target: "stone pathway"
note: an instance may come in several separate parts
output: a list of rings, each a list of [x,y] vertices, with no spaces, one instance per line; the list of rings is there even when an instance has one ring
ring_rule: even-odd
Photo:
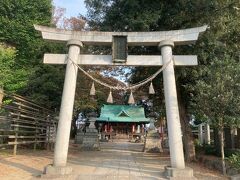
[[[168,163],[168,157],[163,164],[158,163],[159,157],[153,154],[143,154],[141,151],[144,145],[136,143],[120,142],[114,143],[106,143],[102,144],[102,151],[99,153],[92,153],[91,157],[86,154],[90,152],[83,152],[86,156],[79,158],[78,161],[79,165],[87,164],[80,170],[79,166],[75,166],[76,162],[71,160],[68,162],[73,165],[74,171],[79,170],[81,175],[79,175],[79,179],[113,179],[162,179],[158,177],[163,177],[162,173],[164,169],[164,164]],[[155,162],[152,161],[155,159]]]
[[[143,144],[135,143],[131,143],[124,141],[101,143],[102,150],[93,152],[94,151],[79,151],[75,145],[71,145],[69,150],[68,165],[73,167],[74,175],[62,178],[60,179],[99,180],[133,180],[137,179],[148,180],[158,180],[165,179],[163,175],[164,167],[170,163],[167,155],[163,155],[147,153],[142,153]],[[19,155],[15,156],[0,155],[0,180],[40,179],[36,177],[41,174],[44,167],[48,164],[52,163],[53,152],[45,151],[26,151],[19,151]],[[220,173],[208,170],[196,164],[189,164],[194,170],[195,176],[199,179],[207,179],[205,180],[214,179],[227,179],[220,175]]]

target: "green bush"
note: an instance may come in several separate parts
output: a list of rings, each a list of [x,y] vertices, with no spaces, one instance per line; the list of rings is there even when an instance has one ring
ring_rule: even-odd
[[[233,154],[229,157],[227,159],[234,168],[239,169],[240,169],[240,152],[235,152],[237,153]]]
[[[215,155],[216,156],[217,155],[217,151],[215,147],[210,145],[205,145],[204,147],[204,151],[206,155]]]
[[[226,149],[224,150],[225,152],[225,157],[229,157],[233,155],[234,154],[240,153],[240,150],[236,149]]]
[[[196,152],[199,153],[203,152],[203,147],[199,140],[197,139],[195,139],[194,142]]]
[[[194,139],[194,143],[195,147],[201,147],[202,146],[199,140],[200,139]]]

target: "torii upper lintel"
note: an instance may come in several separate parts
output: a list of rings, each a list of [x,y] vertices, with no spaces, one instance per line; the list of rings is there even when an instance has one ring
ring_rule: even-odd
[[[82,42],[83,44],[88,45],[112,45],[112,36],[127,36],[128,40],[128,46],[158,46],[159,42],[166,40],[170,40],[174,42],[174,45],[182,45],[191,44],[195,42],[198,38],[199,34],[203,32],[207,29],[206,25],[199,27],[179,30],[163,31],[141,32],[110,32],[88,31],[79,31],[65,30],[38,25],[34,25],[35,29],[41,32],[43,39],[59,42],[66,42],[72,39],[78,40]]]

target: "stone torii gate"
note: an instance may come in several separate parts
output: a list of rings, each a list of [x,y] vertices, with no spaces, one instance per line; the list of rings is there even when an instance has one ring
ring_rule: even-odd
[[[179,115],[174,69],[174,66],[190,66],[197,65],[197,56],[193,55],[189,55],[185,56],[181,55],[175,56],[172,61],[172,48],[177,45],[181,45],[192,44],[198,39],[199,33],[206,31],[207,26],[200,27],[181,30],[153,32],[104,32],[82,31],[76,31],[62,30],[43,26],[35,25],[35,29],[41,32],[43,39],[51,41],[67,43],[69,50],[68,55],[64,54],[44,54],[44,63],[51,64],[66,64],[66,70],[59,119],[54,155],[53,166],[49,166],[45,169],[45,173],[50,174],[66,174],[71,173],[71,168],[66,167],[69,142],[71,123],[74,101],[77,76],[78,69],[74,63],[82,65],[108,65],[145,66],[162,66],[163,64],[170,63],[163,71],[164,92],[166,105],[170,153],[171,161],[171,167],[167,168],[167,175],[174,178],[180,174],[191,177],[192,176],[192,171],[185,167],[180,120]],[[84,45],[112,45],[113,36],[126,36],[128,46],[158,46],[161,51],[161,55],[148,56],[144,55],[129,55],[124,63],[119,64],[114,62],[111,55],[80,55],[80,48]]]

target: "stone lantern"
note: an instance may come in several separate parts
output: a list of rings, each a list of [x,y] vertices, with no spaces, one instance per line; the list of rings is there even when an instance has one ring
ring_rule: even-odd
[[[86,151],[93,150],[100,150],[100,146],[99,142],[98,131],[96,128],[95,123],[97,117],[97,113],[93,112],[89,113],[87,115],[89,119],[89,123],[90,123],[88,127],[86,128],[86,132],[83,137],[81,148],[83,150],[88,150]]]
[[[151,113],[150,112],[149,117],[151,120],[150,119],[150,124],[148,130],[147,136],[146,137],[146,141],[144,149],[145,152],[154,152],[156,153],[163,152],[163,149],[161,144],[159,132],[157,131],[155,126],[154,124],[156,116],[156,114],[155,113]]]

